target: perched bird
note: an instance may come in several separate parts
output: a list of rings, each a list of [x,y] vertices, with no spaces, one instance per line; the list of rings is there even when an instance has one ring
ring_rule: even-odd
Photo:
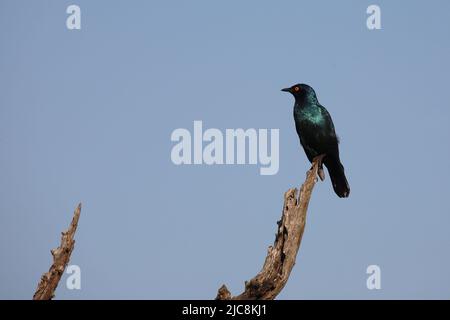
[[[336,134],[332,119],[327,109],[320,104],[313,88],[305,84],[298,84],[288,88],[282,89],[282,91],[291,93],[295,97],[294,116],[296,130],[308,159],[311,163],[318,156],[324,155],[322,162],[327,167],[335,193],[340,197],[348,197],[350,192],[350,188],[345,175],[343,166],[340,161],[338,144],[339,140]],[[320,171],[320,176],[323,181],[323,172],[321,166]]]

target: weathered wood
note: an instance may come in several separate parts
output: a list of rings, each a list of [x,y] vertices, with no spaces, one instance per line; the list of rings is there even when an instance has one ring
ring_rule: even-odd
[[[49,271],[43,274],[33,297],[33,300],[49,300],[53,298],[54,294],[62,275],[69,262],[71,254],[74,248],[75,242],[74,237],[77,227],[81,210],[81,202],[75,210],[73,218],[68,230],[64,232],[62,232],[61,243],[59,247],[51,251],[53,258],[53,263],[50,268]]]
[[[272,300],[280,293],[286,284],[290,275],[292,269],[295,264],[296,258],[304,231],[306,223],[307,210],[314,186],[317,181],[317,177],[323,156],[314,159],[311,169],[307,173],[307,177],[300,189],[298,200],[297,197],[297,189],[289,189],[284,196],[284,203],[281,220],[278,223],[278,229],[274,245],[269,247],[267,256],[262,270],[252,279],[245,283],[245,289],[242,294],[233,297],[225,285],[219,289],[216,300]]]

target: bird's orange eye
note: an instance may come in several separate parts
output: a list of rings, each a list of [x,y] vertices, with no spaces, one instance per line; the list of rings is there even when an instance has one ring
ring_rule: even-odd
[[[294,86],[294,91],[296,92],[300,91],[300,89],[297,85],[295,88]]]

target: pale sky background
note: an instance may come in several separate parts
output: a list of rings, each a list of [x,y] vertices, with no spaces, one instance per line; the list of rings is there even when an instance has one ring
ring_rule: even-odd
[[[321,103],[329,109],[341,140],[341,155],[352,190],[350,199],[340,199],[333,193],[329,179],[317,185],[310,206],[308,221],[297,263],[280,299],[337,299],[450,298],[450,147],[450,80],[450,1],[444,1],[148,1],[34,1],[0,0],[0,299],[31,299],[41,274],[49,269],[51,261],[50,249],[59,245],[61,231],[67,228],[78,201],[84,203],[71,263],[82,267],[82,290],[67,290],[64,276],[55,296],[59,299],[212,299],[224,282],[235,295],[241,292],[245,282],[260,270],[281,214],[283,192],[302,183],[309,165],[298,141],[292,116],[293,99],[279,89],[301,81],[314,86]],[[170,135],[177,127],[192,130],[193,120],[202,120],[205,128],[280,128],[280,170],[276,176],[260,176],[258,166],[175,166],[170,159]],[[67,5],[78,4],[82,11],[82,31],[68,31],[65,25]],[[369,31],[366,27],[366,8],[376,2],[382,9],[382,31]],[[366,287],[366,267],[372,264],[381,266],[381,290],[369,291]]]

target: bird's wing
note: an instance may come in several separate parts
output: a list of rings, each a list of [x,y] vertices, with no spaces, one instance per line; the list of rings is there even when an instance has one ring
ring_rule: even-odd
[[[336,134],[334,124],[332,120],[331,116],[326,108],[320,105],[320,109],[322,113],[322,115],[325,120],[325,125],[327,133],[331,136],[329,137],[332,138],[336,139],[337,142],[340,142],[337,140],[339,140]]]
[[[317,124],[310,122],[305,123],[302,129],[307,129],[302,131],[302,135],[305,142],[304,147],[306,152],[313,153],[312,157],[314,157],[324,153],[338,154],[338,139],[336,135],[334,125],[331,117],[329,113],[323,106],[319,105],[324,120],[321,124]],[[314,150],[308,152],[306,149]],[[310,158],[309,154],[307,158]]]

